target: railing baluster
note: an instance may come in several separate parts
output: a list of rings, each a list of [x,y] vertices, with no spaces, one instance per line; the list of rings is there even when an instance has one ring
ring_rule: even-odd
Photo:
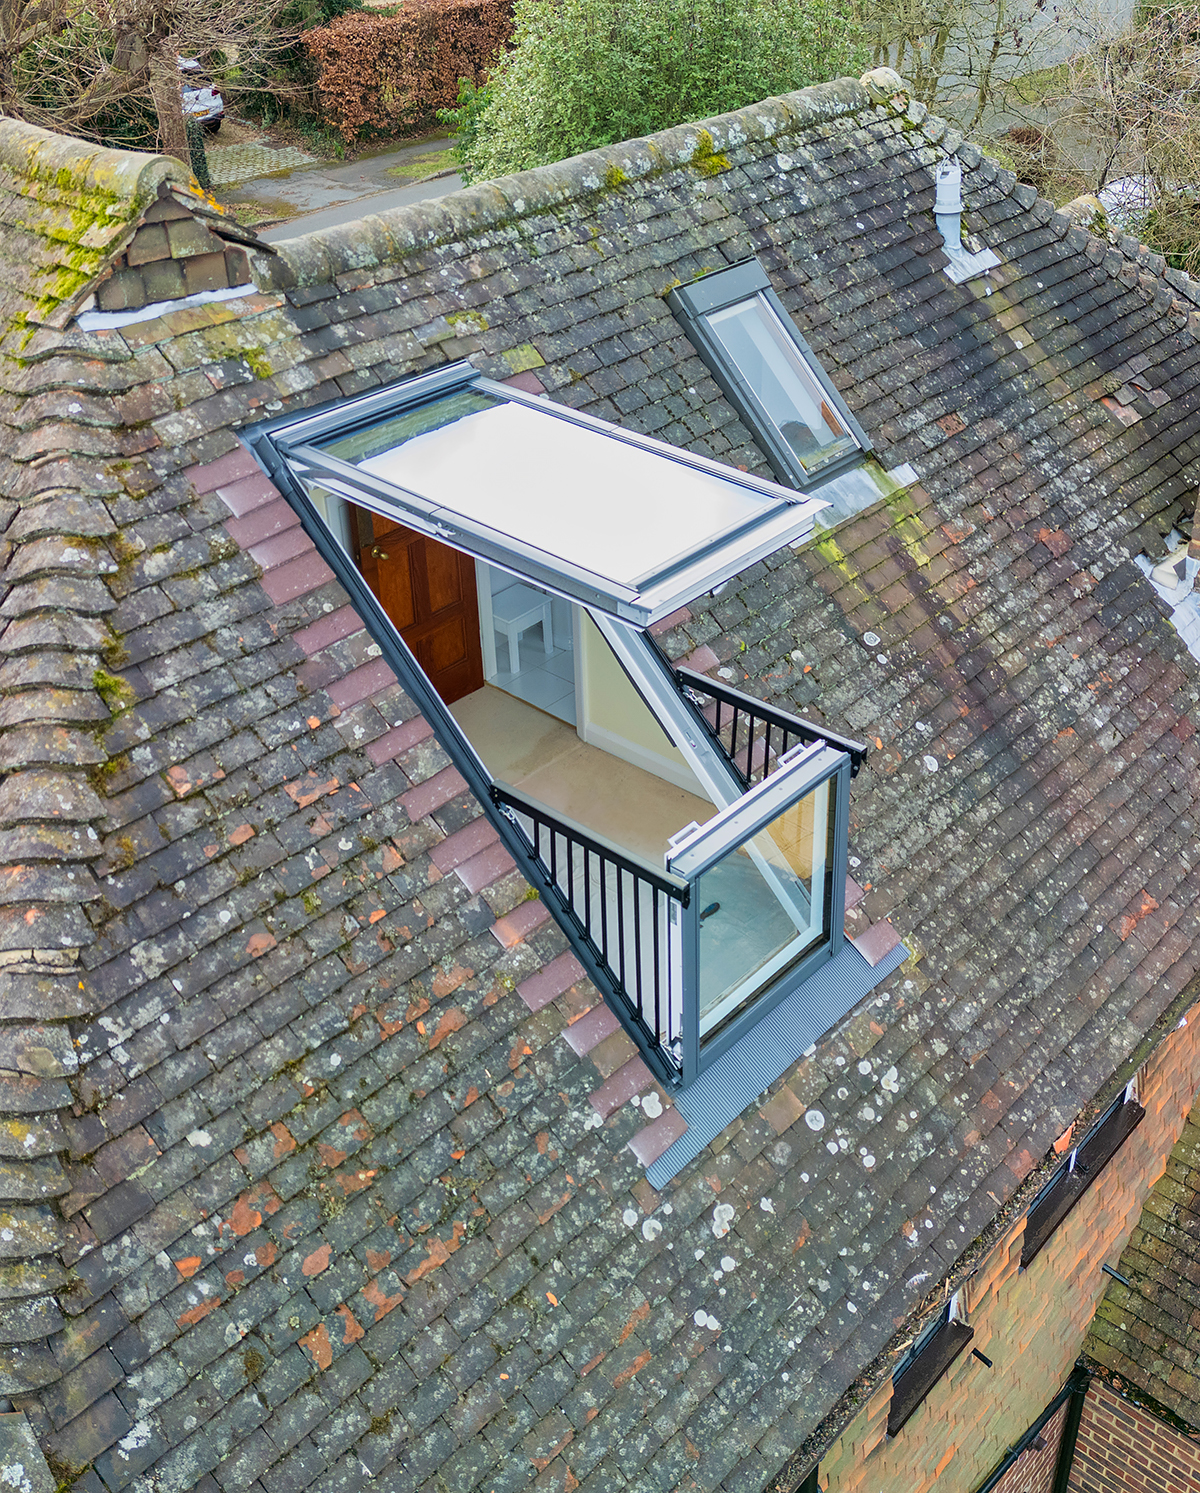
[[[640,880],[635,877],[632,882],[633,900],[635,985],[637,1007],[644,1019],[643,1002],[642,938],[641,933]]]
[[[626,953],[625,940],[624,893],[621,867],[615,865],[617,899],[616,903],[617,919],[617,940],[619,952],[619,979],[623,987],[627,987],[625,968],[625,957]]]
[[[660,894],[657,888],[651,888],[653,957],[652,966],[653,974],[654,1030],[657,1035],[662,1033],[660,993],[661,989],[660,940],[659,932]]]
[[[518,827],[546,875],[545,894],[560,898],[566,914],[611,978],[621,996],[626,1020],[630,1022],[647,1048],[657,1048],[676,1069],[679,1061],[676,1050],[660,1048],[670,1038],[672,973],[670,966],[670,940],[664,942],[658,921],[673,902],[687,903],[689,889],[675,877],[624,857],[571,824],[563,822],[503,784],[493,784],[492,797],[516,815]],[[653,924],[648,939],[643,924],[648,905]],[[598,888],[592,886],[592,865],[597,866]],[[652,968],[644,965],[650,950]],[[599,895],[599,917],[593,903]]]
[[[608,865],[606,856],[598,855],[600,875],[601,931],[601,942],[600,946],[603,958],[610,966],[608,936]]]
[[[852,776],[856,775],[868,750],[867,743],[847,738],[689,669],[677,668],[674,673],[676,683],[706,732],[716,742],[738,774],[749,786],[755,776],[753,764],[754,736],[761,725],[766,731],[762,777],[770,773],[770,744],[773,733],[780,733],[785,747],[776,751],[776,763],[793,741],[809,743],[823,741],[851,756]],[[739,725],[744,717],[747,726],[745,739],[746,769],[744,773],[736,761],[742,749]],[[713,722],[706,713],[711,706],[713,710]],[[727,719],[729,728],[728,740],[724,735]]]

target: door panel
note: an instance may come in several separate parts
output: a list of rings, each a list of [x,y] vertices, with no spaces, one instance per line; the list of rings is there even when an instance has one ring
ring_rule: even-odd
[[[433,541],[426,541],[426,570],[428,582],[429,606],[431,614],[436,615],[459,601],[462,588],[460,573],[465,557],[459,553]],[[473,566],[473,561],[465,562]]]
[[[448,704],[484,685],[474,559],[389,520],[358,510],[356,531],[361,572],[444,701]]]

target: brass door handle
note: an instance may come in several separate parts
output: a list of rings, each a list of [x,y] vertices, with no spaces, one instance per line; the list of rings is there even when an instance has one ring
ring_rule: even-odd
[[[373,546],[370,552],[372,557],[381,560],[387,560],[388,556],[386,552],[382,551],[378,546]]]

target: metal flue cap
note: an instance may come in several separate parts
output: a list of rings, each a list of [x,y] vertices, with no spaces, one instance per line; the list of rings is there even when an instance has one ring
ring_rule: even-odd
[[[934,210],[936,215],[962,213],[961,178],[961,168],[956,158],[948,157],[938,163],[936,171],[936,194]]]

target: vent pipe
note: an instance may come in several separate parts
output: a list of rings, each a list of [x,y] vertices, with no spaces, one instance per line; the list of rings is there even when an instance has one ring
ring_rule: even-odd
[[[962,177],[961,167],[955,157],[946,157],[938,163],[936,174],[935,221],[948,249],[953,246],[961,249]]]
[[[963,283],[982,274],[987,269],[999,264],[999,259],[989,248],[974,253],[963,244],[961,227],[962,203],[962,168],[955,156],[942,158],[937,166],[935,178],[936,188],[934,211],[936,225],[942,236],[945,251],[950,261],[946,272],[955,283]]]

